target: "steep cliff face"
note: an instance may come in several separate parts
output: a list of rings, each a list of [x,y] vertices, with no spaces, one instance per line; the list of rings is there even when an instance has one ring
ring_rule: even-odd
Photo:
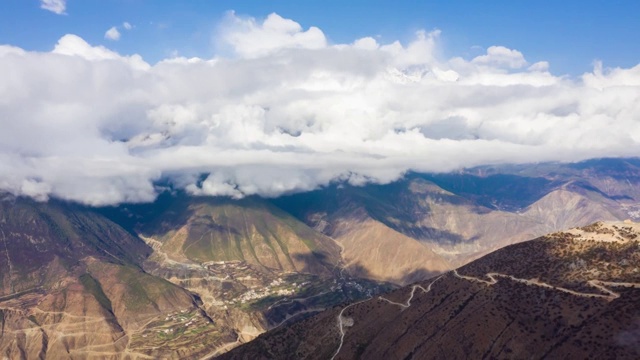
[[[509,358],[564,358],[569,357],[635,359],[640,355],[638,328],[640,317],[637,306],[640,299],[640,225],[632,223],[598,223],[587,227],[554,234],[503,248],[454,271],[369,300],[333,309],[287,327],[274,330],[224,355],[220,359],[338,359]]]

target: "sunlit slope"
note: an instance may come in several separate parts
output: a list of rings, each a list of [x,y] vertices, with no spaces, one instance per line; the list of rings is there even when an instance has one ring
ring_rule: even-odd
[[[263,200],[257,199],[248,199],[237,201],[219,198],[196,198],[179,198],[153,219],[143,225],[141,230],[144,236],[158,242],[161,250],[171,259],[179,261],[189,260],[198,263],[229,261],[245,261],[250,264],[260,266],[266,269],[315,273],[328,273],[340,260],[340,249],[333,240],[315,231],[292,216]]]
[[[52,201],[48,203],[39,203],[28,199],[6,196],[0,203],[0,252],[0,296],[39,286],[49,286],[59,271],[68,271],[77,266],[84,257],[93,256],[121,264],[137,265],[152,251],[144,242],[128,233],[115,223],[89,210],[73,205]]]
[[[5,196],[0,205],[0,317],[2,328],[0,338],[0,354],[8,358],[120,357],[125,355],[135,357],[189,357],[210,352],[218,344],[229,340],[200,309],[197,298],[191,293],[165,280],[146,273],[140,266],[152,250],[145,243],[106,218],[88,209],[58,202],[38,203],[27,199]],[[178,313],[189,318],[196,332],[186,332],[185,322],[172,316]],[[209,337],[209,342],[197,341],[203,337]]]
[[[489,252],[510,244],[536,237],[551,232],[577,226],[581,226],[600,220],[623,220],[630,217],[633,201],[609,195],[584,181],[579,183],[572,176],[551,178],[514,175],[493,175],[451,174],[433,175],[409,174],[407,178],[387,185],[347,186],[335,186],[309,193],[295,195],[274,200],[275,204],[288,211],[314,228],[338,241],[345,250],[343,254],[347,263],[352,265],[354,271],[365,276],[397,282],[416,280],[419,273],[431,274],[464,264]],[[381,273],[381,269],[386,269],[386,275]]]

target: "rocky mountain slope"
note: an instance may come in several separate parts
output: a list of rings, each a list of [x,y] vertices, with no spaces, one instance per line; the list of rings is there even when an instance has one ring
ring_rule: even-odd
[[[501,247],[536,237],[551,232],[604,220],[640,219],[640,194],[636,192],[640,185],[640,162],[633,159],[605,159],[576,164],[553,164],[510,167],[477,168],[449,174],[408,174],[405,179],[386,185],[370,185],[362,187],[338,185],[312,192],[274,199],[274,203],[314,228],[339,242],[343,248],[346,264],[355,273],[372,278],[403,284],[459,266]],[[401,246],[397,249],[384,245],[385,240]],[[383,257],[378,256],[379,248],[386,248]]]
[[[553,358],[597,358],[636,359],[640,354],[640,224],[628,222],[597,223],[565,232],[558,232],[530,241],[508,246],[460,268],[387,294],[327,311],[298,323],[266,333],[252,342],[223,355],[220,359],[360,359]]]
[[[178,198],[172,206],[141,226],[139,232],[149,241],[156,241],[157,251],[166,255],[169,261],[188,261],[201,264],[211,262],[242,261],[263,269],[290,272],[305,272],[319,274],[329,274],[340,260],[340,249],[333,240],[311,229],[293,217],[263,200],[257,199],[247,199],[236,201],[220,198]]]
[[[168,196],[153,204],[96,210],[53,200],[45,203],[5,195],[0,203],[0,355],[10,358],[124,357],[143,358],[199,358],[213,355],[249,340],[268,329],[320,311],[342,302],[360,299],[393,287],[343,274],[340,247],[331,239],[311,229],[283,211],[260,199],[237,200]]]
[[[127,209],[138,217],[132,226],[144,241],[153,248],[153,253],[143,264],[144,269],[151,274],[167,280],[198,295],[207,314],[224,329],[220,340],[229,336],[234,339],[227,344],[234,345],[251,340],[255,336],[296,316],[317,312],[342,301],[364,298],[368,292],[377,292],[390,286],[345,276],[342,272],[342,262],[339,245],[332,239],[314,230],[265,200],[253,198],[236,201],[222,198],[196,198],[179,195],[165,198],[161,206],[154,207],[151,212],[145,212],[143,208],[131,206]]]
[[[165,280],[145,273],[139,265],[151,253],[151,249],[139,239],[129,234],[116,224],[97,214],[77,206],[53,201],[46,204],[6,197],[0,203],[0,236],[3,250],[0,262],[1,285],[0,290],[0,354],[8,358],[114,357],[126,354],[143,358],[162,355],[177,356],[192,356],[206,353],[215,346],[195,341],[198,337],[208,337],[219,331],[213,322],[202,310],[193,294]],[[176,332],[182,331],[187,318],[196,330],[178,338]]]
[[[640,219],[640,161],[629,159],[604,159],[575,164],[541,164],[526,166],[481,167],[448,174],[411,174],[391,184],[357,186],[337,184],[312,192],[269,199],[252,197],[239,200],[190,196],[179,191],[165,191],[155,202],[94,209],[52,200],[45,204],[0,194],[0,307],[5,330],[0,337],[0,353],[9,357],[72,354],[76,356],[135,356],[195,358],[217,355],[250,340],[270,329],[279,328],[342,303],[358,301],[391,289],[442,274],[501,247],[574,226],[581,226],[600,220]]]

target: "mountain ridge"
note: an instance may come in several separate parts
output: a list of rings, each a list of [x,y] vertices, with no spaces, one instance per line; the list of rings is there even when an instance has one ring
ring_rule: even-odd
[[[329,310],[285,328],[268,332],[252,342],[222,355],[219,359],[269,359],[273,358],[342,359],[468,358],[473,357],[506,358],[587,357],[631,359],[640,356],[638,324],[640,320],[637,304],[640,299],[639,251],[640,223],[609,222],[600,223],[507,246],[456,270],[393,292]]]
[[[221,354],[273,328],[283,328],[342,303],[352,303],[398,287],[443,274],[497,249],[554,231],[604,220],[640,219],[640,167],[632,160],[602,160],[579,164],[541,164],[537,166],[466,169],[456,174],[407,174],[405,178],[389,184],[356,186],[336,184],[312,192],[271,199],[253,197],[237,200],[227,198],[193,197],[180,191],[166,191],[150,204],[125,204],[115,207],[93,208],[52,199],[47,204],[1,194],[0,207],[0,307],[6,335],[0,336],[0,353],[12,358],[23,352],[31,357],[65,353],[194,358]],[[417,300],[428,284],[409,291]],[[387,298],[397,305],[407,303],[407,298]],[[73,334],[67,337],[61,336],[63,330]],[[98,332],[89,332],[94,323]]]

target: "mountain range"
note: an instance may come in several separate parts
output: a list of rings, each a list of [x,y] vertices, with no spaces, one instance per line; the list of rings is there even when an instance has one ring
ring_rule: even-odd
[[[204,358],[219,355],[270,330],[283,331],[322,317],[327,324],[336,319],[334,306],[359,302],[416,282],[426,289],[425,279],[439,278],[467,284],[455,296],[462,299],[469,286],[499,288],[502,278],[483,277],[488,271],[526,279],[542,276],[534,273],[523,275],[506,268],[490,268],[486,273],[462,271],[486,254],[502,254],[500,249],[547,234],[600,221],[640,220],[640,159],[601,159],[571,164],[553,163],[481,167],[444,174],[410,174],[390,184],[355,186],[339,182],[314,191],[271,199],[253,197],[237,200],[218,197],[195,197],[178,190],[167,189],[154,203],[94,208],[52,199],[44,203],[3,193],[0,203],[0,354],[9,358],[77,357]],[[384,298],[403,305],[401,297],[420,288],[410,287],[397,290]],[[452,270],[459,268],[459,275],[482,279],[484,283],[455,276]]]

